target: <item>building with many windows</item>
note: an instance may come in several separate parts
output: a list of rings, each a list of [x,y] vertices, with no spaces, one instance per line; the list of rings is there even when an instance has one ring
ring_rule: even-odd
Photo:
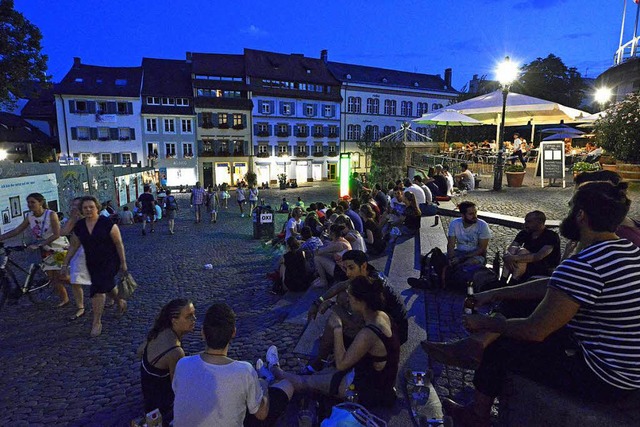
[[[199,177],[204,187],[226,183],[235,185],[239,181],[244,180],[245,175],[251,168],[251,131],[250,125],[252,104],[245,79],[245,64],[243,55],[192,53],[188,52],[187,61],[191,62],[192,69],[191,82],[197,119],[196,126]]]
[[[370,165],[365,165],[365,158],[362,151],[358,146],[358,142],[370,144],[400,129],[402,124],[422,115],[450,104],[459,93],[451,87],[452,69],[446,69],[444,79],[439,75],[420,74],[373,67],[333,62],[328,61],[328,52],[324,49],[321,53],[321,58],[336,79],[341,82],[341,93],[343,100],[340,121],[342,146],[340,152],[350,152],[353,169],[360,172],[366,172]],[[427,127],[418,127],[414,130],[428,135]]]
[[[61,153],[61,162],[68,164],[86,163],[90,156],[95,156],[98,164],[134,164],[143,160],[145,156],[142,143],[140,113],[141,107],[140,94],[142,78],[142,67],[103,67],[82,64],[80,58],[74,58],[73,66],[60,83],[55,86],[56,113],[58,124]]]
[[[245,49],[244,54],[247,79],[253,102],[253,142],[255,154],[255,171],[258,176],[258,182],[274,182],[280,174],[286,174],[288,179],[295,179],[299,182],[336,178],[340,135],[340,113],[341,109],[340,82],[331,75],[323,61],[298,54],[291,55]]]
[[[184,60],[177,60],[142,58],[143,82],[141,93],[141,101],[142,141],[145,148],[145,164],[158,170],[161,183],[171,186],[192,185],[198,180],[195,119],[193,107],[193,96],[191,84],[191,64]]]

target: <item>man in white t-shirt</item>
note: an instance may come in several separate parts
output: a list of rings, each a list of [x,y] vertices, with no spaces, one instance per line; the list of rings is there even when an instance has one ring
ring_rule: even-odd
[[[469,169],[467,163],[462,162],[460,165],[461,173],[455,175],[456,180],[458,188],[462,190],[471,191],[475,189],[475,178],[473,173]]]
[[[409,179],[405,179],[403,183],[405,188],[404,190],[412,193],[415,197],[418,205],[426,203],[427,198],[423,189],[419,186],[413,183]]]
[[[236,334],[235,313],[226,303],[215,303],[207,311],[202,328],[202,334],[206,343],[205,351],[199,354],[182,358],[177,364],[172,384],[175,395],[174,404],[174,427],[184,426],[191,427],[203,426],[238,427],[243,425],[247,411],[250,415],[246,418],[249,425],[259,420],[267,420],[274,421],[284,412],[293,393],[293,387],[289,381],[282,380],[275,383],[267,389],[266,382],[261,382],[255,369],[250,363],[231,359],[227,356],[230,343]]]
[[[523,156],[523,142],[518,133],[514,133],[513,151],[511,160],[513,165],[515,162],[515,157],[519,157],[518,158],[524,168],[526,169],[526,163]]]
[[[473,273],[477,270],[476,266],[481,266],[486,264],[486,255],[489,241],[491,237],[491,232],[486,222],[477,218],[477,209],[473,202],[466,201],[459,204],[459,210],[463,217],[452,220],[449,226],[448,233],[447,254],[449,261],[449,268],[446,274],[451,277],[455,276],[459,272],[463,273],[461,279],[466,279],[471,280]]]
[[[287,222],[285,229],[285,242],[290,238],[288,237],[294,236],[298,237],[300,233],[301,224],[302,208],[297,207],[292,210],[291,217]]]

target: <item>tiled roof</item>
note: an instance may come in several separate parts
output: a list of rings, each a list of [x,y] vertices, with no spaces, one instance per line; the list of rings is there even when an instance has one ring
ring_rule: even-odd
[[[60,83],[55,86],[55,93],[65,95],[107,96],[120,97],[139,97],[140,95],[143,67],[105,67],[81,64],[78,59],[73,66]]]
[[[340,82],[334,78],[327,68],[325,63],[320,59],[305,57],[300,54],[284,54],[248,49],[244,50],[247,75],[251,77],[318,84],[333,86],[339,86]]]
[[[195,98],[195,107],[202,108],[222,109],[237,110],[251,110],[253,107],[253,101],[249,99],[243,98],[220,98],[200,97]]]
[[[194,74],[212,75],[230,77],[240,77],[244,78],[245,74],[245,63],[243,55],[223,54],[197,53],[191,53],[192,66],[192,70]]]
[[[16,115],[8,113],[0,112],[0,142],[19,142],[42,143],[51,144],[51,139],[46,134],[20,117]]]
[[[334,62],[328,62],[327,65],[332,74],[339,80],[343,82],[350,82],[368,84],[380,86],[411,88],[421,90],[431,90],[444,92],[448,92],[454,94],[458,92],[452,88],[445,88],[445,80],[438,75],[434,75],[399,71],[381,68],[357,65]]]
[[[183,107],[173,106],[151,105],[147,105],[143,99],[143,103],[141,109],[141,113],[144,114],[172,115],[193,115],[193,110],[192,106]]]
[[[28,101],[21,111],[21,117],[36,119],[41,118],[54,118],[56,113],[55,110],[55,103],[53,93],[53,88],[39,90],[39,92],[30,96]]]
[[[148,95],[157,96],[182,97],[192,98],[193,94],[191,84],[191,64],[184,60],[179,60],[148,58],[143,58],[142,62],[142,66],[144,73],[141,93],[144,97]]]

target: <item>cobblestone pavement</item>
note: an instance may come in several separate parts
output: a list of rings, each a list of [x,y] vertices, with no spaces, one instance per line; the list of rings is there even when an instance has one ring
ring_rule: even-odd
[[[263,356],[268,345],[277,344],[286,365],[292,368],[301,363],[291,353],[303,327],[281,322],[287,315],[286,309],[273,309],[279,298],[269,293],[270,283],[264,278],[272,259],[271,253],[251,237],[251,219],[240,217],[237,206],[229,202],[229,209],[221,213],[217,224],[193,224],[186,193],[181,195],[175,236],[169,235],[164,221],[159,224],[156,233],[141,237],[139,225],[122,228],[130,271],[141,285],[129,305],[129,312],[121,319],[116,319],[115,310],[109,309],[105,312],[103,334],[97,339],[89,338],[91,312],[75,322],[67,320],[76,309],[70,306],[58,310],[47,304],[42,308],[31,305],[24,297],[17,306],[5,306],[0,313],[0,359],[3,365],[0,380],[3,397],[0,401],[0,425],[23,426],[54,425],[124,425],[142,413],[138,360],[135,353],[163,303],[175,297],[187,297],[193,299],[199,319],[195,330],[199,330],[207,307],[214,301],[226,301],[236,310],[238,317],[238,334],[231,347],[230,357],[251,361]],[[506,189],[502,192],[478,191],[464,197],[478,203],[480,209],[520,216],[533,209],[542,209],[552,219],[562,219],[571,189],[525,187],[520,189]],[[461,301],[459,297],[444,296],[436,303],[428,305],[430,335],[445,341],[465,334],[460,328]],[[263,191],[262,196],[276,207],[284,194],[290,202],[300,195],[307,202],[331,199],[337,195],[337,184],[322,183],[296,189]],[[469,385],[471,372],[441,367],[435,383],[441,395],[455,395]],[[183,345],[189,354],[204,349],[198,332],[185,337]],[[492,243],[491,249],[506,246],[514,234],[513,230],[494,229],[496,243]],[[639,189],[631,192],[637,216]],[[203,265],[213,263],[213,270],[204,270]]]

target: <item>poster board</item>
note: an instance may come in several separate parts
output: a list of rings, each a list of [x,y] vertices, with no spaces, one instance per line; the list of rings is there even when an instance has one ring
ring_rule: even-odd
[[[545,179],[549,180],[549,186],[558,179],[562,179],[562,187],[566,188],[565,171],[565,162],[564,141],[541,141],[539,149],[539,153],[536,164],[536,176],[540,176],[541,180],[541,188],[545,186]]]
[[[0,232],[5,233],[18,227],[23,221],[27,212],[29,212],[27,205],[27,195],[34,193],[39,193],[43,195],[46,200],[49,207],[56,210],[59,205],[58,185],[57,179],[55,174],[44,174],[40,175],[26,176],[21,177],[0,179]]]

